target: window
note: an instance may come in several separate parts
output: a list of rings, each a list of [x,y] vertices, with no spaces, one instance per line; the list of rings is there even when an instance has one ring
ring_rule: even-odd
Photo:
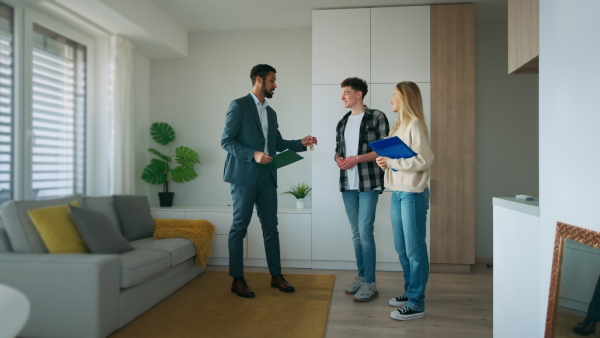
[[[13,100],[14,96],[13,85],[13,61],[14,57],[13,30],[13,13],[12,8],[0,4],[0,203],[10,199],[12,195],[13,188],[12,185],[13,179],[12,175],[13,153],[13,130],[14,126],[13,119]]]
[[[85,113],[86,89],[85,82],[86,47],[36,24],[34,27],[32,55],[32,127],[31,194],[33,198],[45,198],[69,195],[77,193],[84,193],[85,171]]]
[[[89,104],[91,59],[94,52],[94,40],[80,31],[16,0],[1,0],[0,7],[0,203],[13,199],[41,199],[86,193],[87,171],[86,151],[87,147],[86,124]]]

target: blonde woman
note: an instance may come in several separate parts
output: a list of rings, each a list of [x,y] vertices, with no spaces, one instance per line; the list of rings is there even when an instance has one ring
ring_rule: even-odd
[[[395,247],[404,273],[404,294],[389,300],[389,305],[399,307],[391,313],[391,317],[397,320],[409,320],[424,317],[425,303],[425,290],[429,273],[429,263],[426,242],[426,219],[429,206],[429,190],[428,186],[429,172],[434,156],[430,148],[429,136],[424,117],[422,99],[419,87],[415,83],[408,81],[397,83],[391,102],[393,111],[398,113],[397,121],[391,131],[390,137],[397,136],[418,154],[412,158],[398,159],[380,157],[376,159],[377,164],[385,171],[384,186],[392,191],[391,216]]]

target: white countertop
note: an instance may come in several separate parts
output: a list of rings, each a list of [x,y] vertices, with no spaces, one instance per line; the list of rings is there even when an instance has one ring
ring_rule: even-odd
[[[539,205],[539,199],[537,198],[531,201],[526,201],[518,199],[514,197],[493,197],[493,205],[502,207],[520,212],[529,214],[538,217],[540,216]]]

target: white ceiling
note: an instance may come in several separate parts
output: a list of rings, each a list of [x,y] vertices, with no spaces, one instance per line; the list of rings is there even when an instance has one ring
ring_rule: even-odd
[[[457,3],[457,1],[447,0],[430,1],[426,0],[149,0],[190,32],[206,31],[291,28],[311,27],[312,10],[321,9],[373,7],[404,6]],[[507,0],[474,0],[468,2],[476,4],[476,21],[507,20]]]

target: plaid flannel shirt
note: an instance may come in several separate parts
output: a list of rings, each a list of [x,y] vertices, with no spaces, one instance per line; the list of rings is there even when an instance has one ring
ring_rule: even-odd
[[[388,137],[390,127],[387,119],[384,113],[375,109],[370,109],[365,106],[364,116],[360,125],[358,155],[362,155],[373,151],[367,144]],[[369,191],[380,187],[383,192],[384,176],[384,171],[373,161],[369,162],[361,162],[357,164],[359,171],[359,191]],[[337,155],[346,158],[346,150],[344,134],[350,111],[338,122],[336,129],[336,146],[334,160]],[[347,183],[348,179],[346,170],[340,170],[339,188],[341,192],[346,191]]]

